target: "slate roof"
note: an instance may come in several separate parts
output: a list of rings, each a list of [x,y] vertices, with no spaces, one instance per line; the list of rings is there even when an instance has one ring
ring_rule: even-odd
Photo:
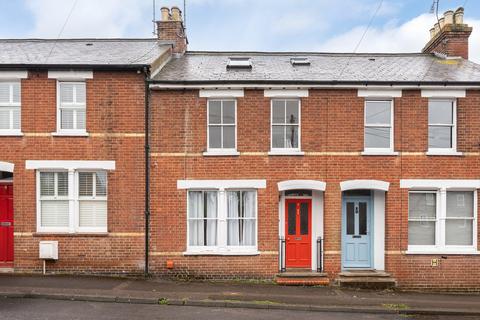
[[[46,65],[77,66],[81,65],[88,66],[135,66],[148,65],[153,62],[170,47],[169,43],[155,39],[63,39],[57,40],[35,39],[0,39],[0,67],[30,65]]]
[[[406,54],[353,54],[319,53],[273,53],[251,52],[187,52],[184,56],[172,59],[154,79],[161,83],[298,83],[350,82],[393,83],[473,82],[480,83],[480,65],[464,59],[444,59],[431,54],[410,53]],[[228,59],[233,56],[251,57],[253,66],[251,70],[227,70]],[[311,62],[311,66],[292,66],[289,59],[294,56],[303,57],[308,57]]]

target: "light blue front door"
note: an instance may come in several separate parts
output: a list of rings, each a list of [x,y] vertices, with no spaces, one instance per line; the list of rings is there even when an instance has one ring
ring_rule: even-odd
[[[344,197],[343,201],[342,226],[342,264],[344,269],[353,268],[372,268],[371,257],[371,224],[371,212],[370,197]]]

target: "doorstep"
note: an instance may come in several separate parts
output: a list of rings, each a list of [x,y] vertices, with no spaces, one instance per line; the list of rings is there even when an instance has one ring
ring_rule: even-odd
[[[338,274],[338,276],[335,280],[335,282],[338,286],[348,288],[376,289],[385,289],[392,288],[396,286],[396,280],[388,273],[384,271],[370,270],[346,270]]]
[[[280,285],[303,286],[329,286],[329,279],[327,274],[322,272],[317,272],[309,270],[301,269],[289,269],[285,272],[276,274],[275,278],[275,282]]]

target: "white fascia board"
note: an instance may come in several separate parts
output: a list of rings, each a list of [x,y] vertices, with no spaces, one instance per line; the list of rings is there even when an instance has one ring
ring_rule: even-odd
[[[93,71],[79,71],[71,70],[69,71],[48,71],[48,78],[50,79],[65,80],[69,80],[73,81],[78,80],[93,79]]]
[[[244,90],[242,89],[228,90],[213,89],[211,90],[200,90],[199,93],[199,97],[202,98],[235,98],[244,97]]]
[[[68,170],[115,170],[115,161],[90,161],[50,160],[26,160],[26,169],[34,170],[41,169],[47,170],[51,169]]]
[[[465,98],[466,96],[466,90],[456,89],[458,90],[444,89],[438,89],[436,90],[422,90],[421,92],[421,96],[425,98]]]
[[[264,90],[275,89],[279,90],[312,89],[368,89],[372,90],[376,89],[381,90],[388,90],[392,89],[405,90],[407,89],[412,90],[426,89],[437,90],[453,90],[480,89],[480,85],[456,85],[454,84],[450,85],[446,88],[445,86],[425,85],[420,84],[414,85],[365,85],[328,84],[314,84],[302,85],[296,84],[292,85],[288,84],[227,84],[224,85],[220,84],[179,84],[158,83],[149,85],[152,90],[184,89],[206,89],[210,90],[215,89],[260,89]]]
[[[289,180],[287,181],[283,181],[278,183],[278,190],[281,191],[300,189],[314,190],[321,191],[325,191],[326,185],[326,183],[321,181],[311,180]]]
[[[14,172],[14,165],[13,163],[3,162],[0,161],[0,171],[2,171],[12,173]]]
[[[177,180],[177,189],[262,189],[266,188],[266,180]]]
[[[26,71],[0,71],[0,80],[13,80],[24,79],[28,78],[28,71],[24,70]]]
[[[400,188],[415,189],[480,189],[480,180],[443,180],[413,179],[404,179],[400,181]]]
[[[269,90],[264,90],[264,95],[265,97],[276,98],[286,98],[290,97],[295,98],[299,98],[308,97],[309,95],[309,90],[307,89],[296,89],[298,90],[290,89],[273,89]]]
[[[378,180],[350,180],[348,181],[344,181],[340,183],[341,191],[355,190],[360,189],[367,189],[385,191],[385,192],[389,190],[389,182],[382,181]]]
[[[375,98],[398,98],[402,97],[402,90],[398,90],[390,89],[389,90],[385,89],[384,90],[380,89],[359,89],[358,92],[358,97]]]

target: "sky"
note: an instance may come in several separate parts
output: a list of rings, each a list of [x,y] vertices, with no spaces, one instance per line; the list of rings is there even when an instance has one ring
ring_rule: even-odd
[[[298,51],[353,52],[358,45],[357,52],[419,52],[429,39],[429,30],[436,21],[435,15],[430,13],[432,0],[223,0],[187,0],[186,24],[190,50],[255,51]],[[152,12],[152,0],[0,0],[0,38],[73,38],[92,37],[96,38],[113,37],[153,37]],[[474,28],[470,41],[470,59],[480,64],[480,0],[440,0],[439,13],[465,5],[465,21]],[[183,9],[183,0],[157,0],[157,19],[160,15],[160,7],[178,5]],[[371,20],[371,24],[362,41],[360,41]],[[372,18],[379,7],[377,15]]]

